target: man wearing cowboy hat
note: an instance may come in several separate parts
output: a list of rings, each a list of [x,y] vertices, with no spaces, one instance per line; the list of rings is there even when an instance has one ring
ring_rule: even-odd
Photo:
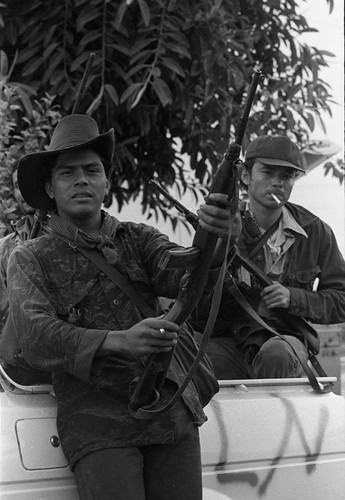
[[[110,187],[109,178],[114,145],[114,130],[100,134],[96,123],[92,118],[82,115],[71,115],[62,119],[55,129],[48,151],[27,155],[21,159],[18,172],[19,185],[24,198],[33,208],[51,211],[50,225],[52,232],[48,235],[26,242],[11,255],[9,266],[10,313],[19,336],[23,356],[31,366],[51,372],[58,405],[58,429],[64,451],[76,476],[80,498],[137,500],[162,498],[199,500],[202,496],[200,451],[197,427],[206,420],[195,389],[189,384],[182,398],[171,410],[152,420],[141,421],[133,418],[128,411],[129,384],[142,373],[144,362],[149,354],[170,351],[176,343],[178,326],[160,316],[144,318],[129,298],[80,250],[95,248],[132,283],[145,300],[158,311],[158,296],[173,298],[178,294],[181,271],[163,271],[157,266],[164,251],[180,248],[157,230],[144,224],[121,222],[100,209]],[[203,205],[199,208],[200,226],[224,239],[228,231],[229,213],[227,208]],[[182,380],[180,372],[173,363],[162,391],[162,401],[169,400]],[[213,194],[214,201],[224,203],[227,195]]]
[[[321,220],[303,207],[288,202],[297,174],[304,172],[300,150],[288,137],[263,135],[253,140],[247,148],[241,180],[247,191],[248,198],[241,206],[242,232],[237,244],[240,255],[250,260],[274,282],[270,286],[265,285],[243,265],[230,269],[241,291],[260,318],[283,335],[288,343],[267,329],[238,305],[231,277],[224,284],[222,303],[210,344],[209,351],[217,377],[223,379],[299,377],[304,373],[299,358],[305,363],[309,357],[301,332],[286,327],[280,318],[279,311],[284,311],[298,318],[303,318],[317,324],[333,324],[345,321],[345,264],[331,228]],[[200,329],[205,320],[201,316],[207,314],[208,308],[202,300],[196,311],[198,318],[194,328]]]

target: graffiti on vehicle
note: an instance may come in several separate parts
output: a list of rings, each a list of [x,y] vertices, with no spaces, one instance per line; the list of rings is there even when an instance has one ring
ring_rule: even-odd
[[[315,469],[315,463],[318,459],[321,453],[321,449],[329,419],[329,409],[325,406],[321,406],[318,415],[314,415],[315,422],[317,422],[316,434],[312,444],[308,441],[303,424],[291,400],[289,400],[276,394],[272,394],[273,397],[278,397],[285,408],[285,420],[284,431],[278,442],[278,448],[277,452],[270,462],[268,468],[269,469],[264,479],[260,482],[258,473],[254,472],[224,472],[225,467],[228,462],[228,450],[231,450],[231,441],[228,434],[231,436],[231,429],[227,428],[223,420],[223,416],[219,406],[215,410],[215,414],[221,435],[221,448],[218,462],[214,470],[221,472],[217,476],[217,480],[221,483],[231,483],[240,482],[249,484],[252,487],[257,487],[259,496],[265,495],[274,476],[278,471],[277,466],[282,463],[286,449],[291,438],[292,431],[295,427],[305,453],[304,457],[306,465],[306,474],[312,474]]]

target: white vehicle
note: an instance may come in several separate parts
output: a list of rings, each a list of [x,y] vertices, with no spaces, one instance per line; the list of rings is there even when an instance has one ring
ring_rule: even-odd
[[[345,500],[345,398],[334,393],[316,394],[310,386],[308,379],[290,379],[220,381],[221,390],[205,409],[208,420],[201,428],[204,500],[249,500],[254,499],[277,500]],[[56,427],[56,405],[51,385],[39,385],[27,387],[18,385],[0,368],[1,390],[0,394],[1,424],[0,497],[4,500],[79,500],[73,475],[62,451]],[[335,379],[317,379],[322,383]]]

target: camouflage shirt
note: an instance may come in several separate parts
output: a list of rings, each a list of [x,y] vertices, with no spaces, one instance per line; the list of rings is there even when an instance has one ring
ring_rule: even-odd
[[[0,239],[0,334],[7,318],[8,308],[7,278],[7,267],[10,255],[14,248],[29,238],[33,217],[31,216],[23,216],[13,227],[14,231],[11,233]]]
[[[90,452],[104,448],[153,444],[173,443],[173,431],[170,411],[152,420],[136,420],[128,412],[129,385],[143,370],[144,357],[126,357],[118,355],[95,358],[95,354],[110,330],[124,330],[143,319],[141,314],[126,295],[91,261],[62,239],[52,233],[33,240],[27,241],[12,253],[9,266],[9,284],[11,311],[24,357],[32,366],[52,372],[54,388],[58,404],[58,428],[63,448],[72,466],[80,458]],[[110,228],[111,247],[106,257],[133,285],[151,307],[158,308],[158,296],[176,298],[182,271],[163,271],[157,266],[165,250],[180,248],[157,230],[147,225],[128,222],[122,223],[107,214],[104,219]],[[192,418],[197,425],[201,425],[206,419],[193,384],[189,384],[183,396]],[[168,378],[179,385],[184,376],[174,359],[168,373]]]

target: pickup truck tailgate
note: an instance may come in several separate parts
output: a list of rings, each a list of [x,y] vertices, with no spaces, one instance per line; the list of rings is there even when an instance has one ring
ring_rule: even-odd
[[[332,393],[318,395],[311,388],[306,378],[281,380],[225,381],[221,382],[221,390],[205,409],[209,421],[200,430],[201,434],[203,473],[203,484],[206,489],[205,500],[228,498],[234,500],[268,499],[275,500],[345,500],[345,399]]]

